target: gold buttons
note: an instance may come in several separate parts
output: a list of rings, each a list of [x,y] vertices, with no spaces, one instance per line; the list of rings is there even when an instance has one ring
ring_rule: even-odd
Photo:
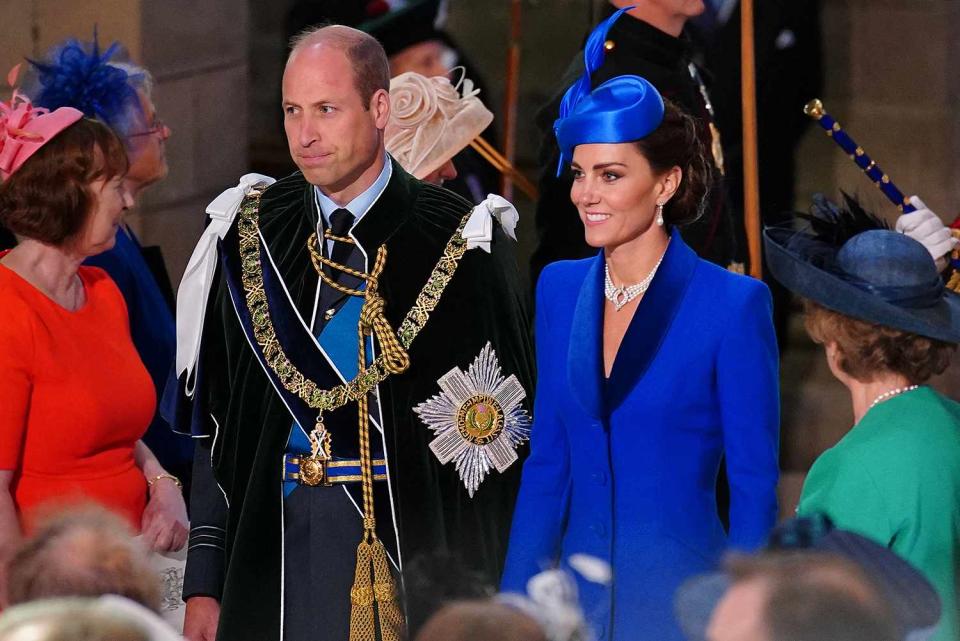
[[[604,42],[603,47],[606,52],[611,52],[616,48],[616,44],[614,40],[609,39]]]

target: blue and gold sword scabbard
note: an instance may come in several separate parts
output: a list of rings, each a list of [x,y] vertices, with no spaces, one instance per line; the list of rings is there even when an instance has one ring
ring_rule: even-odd
[[[910,213],[916,210],[888,176],[843,129],[838,122],[825,111],[822,102],[818,99],[813,99],[804,108],[804,113],[817,121],[825,131],[851,158],[898,209],[904,213]]]

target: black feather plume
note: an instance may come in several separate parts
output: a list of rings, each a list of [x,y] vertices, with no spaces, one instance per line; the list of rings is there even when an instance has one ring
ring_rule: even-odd
[[[873,230],[888,230],[889,226],[884,220],[863,208],[859,201],[845,192],[841,191],[845,206],[841,207],[822,194],[815,194],[809,214],[797,213],[798,217],[809,222],[812,231],[816,239],[838,248],[852,237],[863,232]]]

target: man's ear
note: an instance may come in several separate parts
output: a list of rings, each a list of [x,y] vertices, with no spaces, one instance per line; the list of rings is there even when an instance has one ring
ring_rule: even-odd
[[[389,120],[390,110],[390,102],[389,93],[383,89],[378,89],[371,98],[369,107],[374,116],[376,127],[381,130],[385,129]]]

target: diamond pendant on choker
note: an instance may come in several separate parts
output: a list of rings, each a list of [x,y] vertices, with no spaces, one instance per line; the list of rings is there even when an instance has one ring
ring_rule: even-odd
[[[649,288],[656,273],[663,260],[666,253],[666,248],[663,253],[649,274],[642,280],[634,285],[624,286],[615,286],[612,281],[609,271],[609,265],[605,261],[605,296],[615,307],[616,311],[620,311],[623,307],[633,300],[645,293]]]
[[[880,403],[898,395],[917,389],[920,385],[911,385],[906,387],[896,388],[888,391],[881,394],[875,398],[868,408],[871,409]]]

